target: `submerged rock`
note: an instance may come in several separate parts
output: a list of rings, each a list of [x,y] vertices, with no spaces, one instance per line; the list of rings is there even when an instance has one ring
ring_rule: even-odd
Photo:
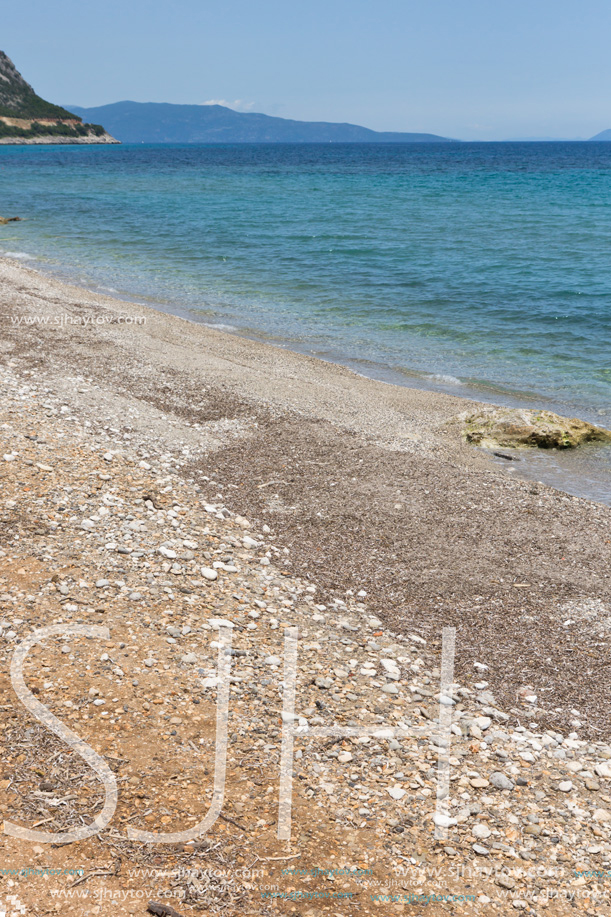
[[[528,447],[566,449],[573,448],[586,442],[611,442],[611,431],[579,419],[562,417],[552,412],[544,411],[491,407],[461,416],[463,434],[467,442],[475,445],[487,447]]]
[[[22,221],[22,217],[14,217],[8,218],[0,217],[0,224],[4,225],[11,222],[15,222]]]

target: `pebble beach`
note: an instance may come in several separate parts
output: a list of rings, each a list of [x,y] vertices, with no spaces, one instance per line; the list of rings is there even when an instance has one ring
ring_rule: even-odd
[[[15,650],[33,631],[53,624],[67,629],[31,648],[23,673],[30,692],[104,759],[114,776],[119,800],[112,818],[98,833],[73,844],[2,836],[2,889],[36,914],[274,915],[441,914],[610,914],[611,706],[606,679],[611,615],[611,527],[608,508],[502,472],[485,452],[464,444],[455,417],[478,404],[450,395],[396,387],[360,377],[347,369],[72,287],[0,258],[0,636],[4,747],[0,804],[4,822],[55,833],[90,824],[104,803],[104,788],[86,762],[19,702],[9,675]],[[186,832],[204,819],[213,799],[220,655],[230,658],[226,784],[220,814],[210,830],[189,840],[155,844],[134,840],[129,831]],[[291,838],[278,839],[280,766],[285,726],[294,724]],[[286,634],[299,635],[294,717],[286,714]],[[441,687],[443,629],[455,632],[456,656],[449,690]],[[79,636],[71,627],[106,628],[106,638]],[[326,739],[315,733],[324,726],[347,730]],[[439,793],[441,773],[448,773],[448,790]]]

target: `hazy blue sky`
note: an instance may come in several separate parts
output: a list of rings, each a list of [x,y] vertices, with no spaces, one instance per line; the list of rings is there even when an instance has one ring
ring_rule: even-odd
[[[40,94],[54,102],[88,106],[123,100],[199,103],[222,99],[236,107],[306,120],[346,120],[382,130],[428,131],[465,139],[497,139],[532,136],[587,137],[611,126],[611,1],[602,0],[296,0],[104,0],[96,4],[81,0],[19,0],[2,8],[2,47]]]

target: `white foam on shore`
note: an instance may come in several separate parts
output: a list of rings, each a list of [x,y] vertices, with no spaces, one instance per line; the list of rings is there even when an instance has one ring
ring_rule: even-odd
[[[6,257],[21,260],[36,260],[35,256],[33,256],[27,253],[21,252],[12,252],[8,251],[3,253],[5,258]]]
[[[206,323],[208,327],[216,330],[230,332],[237,332],[239,329],[233,325],[220,323],[214,324],[210,323]]]
[[[433,374],[426,377],[430,379],[437,382],[441,382],[445,384],[452,385],[462,386],[463,384],[461,380],[451,375],[441,374]]]

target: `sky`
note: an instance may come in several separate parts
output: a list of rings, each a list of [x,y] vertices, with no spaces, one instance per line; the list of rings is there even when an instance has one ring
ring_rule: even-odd
[[[611,126],[611,3],[607,0],[306,0],[104,0],[100,4],[72,0],[19,0],[3,7],[1,47],[40,95],[59,104],[89,107],[125,100],[202,104],[213,100],[243,110],[305,120],[347,121],[380,130],[429,132],[467,140],[496,140],[520,138],[587,138]]]

